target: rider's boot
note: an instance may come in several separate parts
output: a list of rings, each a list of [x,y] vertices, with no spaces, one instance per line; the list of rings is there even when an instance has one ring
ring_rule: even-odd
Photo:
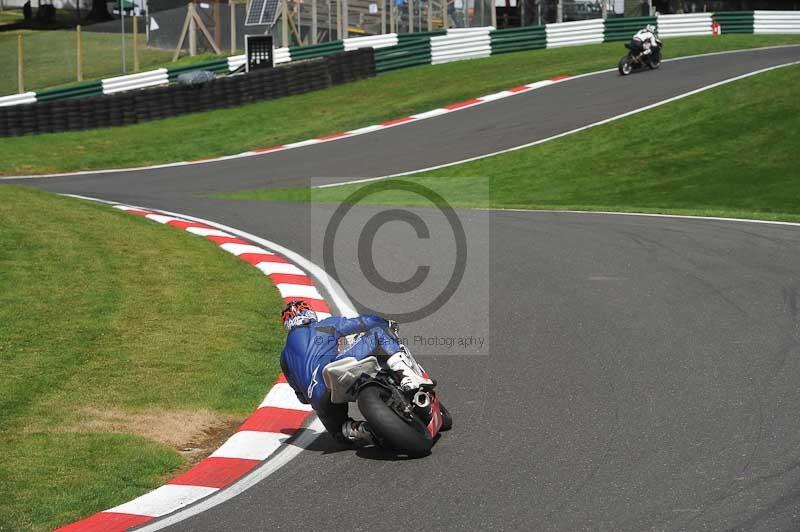
[[[368,425],[365,421],[357,421],[349,419],[342,424],[341,433],[345,440],[357,446],[371,445],[375,443],[374,437]]]
[[[434,384],[432,380],[418,375],[414,370],[411,362],[406,352],[406,347],[401,345],[401,350],[390,357],[387,361],[387,365],[392,371],[399,372],[402,376],[400,387],[404,392],[415,390],[426,385],[430,386]]]

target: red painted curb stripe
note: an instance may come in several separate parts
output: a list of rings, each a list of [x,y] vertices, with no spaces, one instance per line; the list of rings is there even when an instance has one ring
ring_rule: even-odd
[[[176,220],[171,220],[166,224],[180,229],[186,229],[190,227],[194,228],[213,229],[213,228],[207,225],[200,223],[190,221]]]
[[[343,137],[348,136],[351,134],[347,132],[337,132],[339,133],[335,133],[320,137],[316,139],[321,141],[330,140]]]
[[[471,99],[446,106],[444,108],[449,110],[453,110],[472,105],[482,102],[478,99]]]
[[[122,211],[127,213],[142,216],[146,216],[153,213],[149,211],[134,209]]]
[[[123,532],[133,527],[138,526],[153,520],[152,517],[147,516],[109,512],[100,512],[80,521],[65,526],[57,529],[56,532]]]
[[[251,151],[255,153],[264,153],[277,150],[281,150],[281,149],[285,148],[285,145],[277,145],[279,146],[275,146],[264,148],[256,149]]]
[[[567,79],[571,76],[567,75],[558,75],[553,77],[552,78],[551,76],[550,81],[558,81],[562,80]]]
[[[214,242],[219,245],[227,243],[245,244],[249,244],[249,242],[241,239],[237,237],[230,237],[216,236],[211,235],[204,237],[207,239]]]
[[[309,297],[284,297],[283,300],[285,304],[295,301],[304,301],[308,304],[311,309],[317,312],[321,312],[330,313],[330,309],[328,305],[324,300],[308,298]]]
[[[249,253],[245,253],[238,256],[240,259],[245,261],[255,266],[259,263],[263,262],[267,262],[288,263],[286,259],[277,255],[267,254]]]
[[[384,126],[390,126],[407,122],[415,120],[413,117],[407,116],[409,117],[405,117],[392,120],[385,122],[380,123],[379,125]]]
[[[258,409],[248,418],[238,430],[242,431],[246,430],[251,431],[281,433],[289,435],[294,435],[302,426],[304,422],[309,416],[310,412],[303,410],[296,410],[267,406]]]
[[[275,384],[286,383],[288,383],[288,381],[284,374],[282,373],[280,373],[277,380]]]
[[[222,488],[231,484],[251,471],[259,465],[262,461],[246,459],[217,457],[209,457],[200,462],[187,472],[171,480],[169,484]]]
[[[523,86],[517,86],[507,90],[510,92],[520,92],[528,90],[530,90],[530,88],[525,85],[521,85]]]
[[[314,282],[310,277],[306,275],[275,273],[269,275],[274,284],[296,284],[301,285],[314,286]]]

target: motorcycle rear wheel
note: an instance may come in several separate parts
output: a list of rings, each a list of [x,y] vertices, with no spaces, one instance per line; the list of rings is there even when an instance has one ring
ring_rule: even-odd
[[[620,60],[618,64],[618,70],[621,76],[625,76],[629,75],[633,69],[630,58],[630,55],[624,55]]]
[[[440,403],[440,410],[442,417],[442,425],[440,429],[441,432],[447,431],[451,429],[453,424],[452,416],[444,405]]]
[[[381,447],[409,455],[413,457],[429,455],[433,443],[425,425],[416,416],[410,421],[404,419],[385,403],[389,393],[381,387],[372,385],[363,388],[359,394],[357,401],[359,409],[366,420]]]

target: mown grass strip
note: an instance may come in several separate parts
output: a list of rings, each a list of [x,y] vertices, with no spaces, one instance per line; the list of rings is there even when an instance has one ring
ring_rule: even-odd
[[[616,211],[684,214],[800,221],[800,106],[795,89],[800,83],[800,66],[782,68],[732,83],[636,115],[537,146],[405,178],[433,188],[455,206],[474,207]],[[218,195],[228,199],[287,201],[308,201],[311,193],[306,189],[248,191]],[[360,186],[354,185],[313,191],[314,201],[341,202]],[[392,191],[370,197],[372,201],[391,204],[419,204],[418,197]],[[490,180],[490,195],[476,195],[473,183],[480,178]]]
[[[623,50],[619,43],[604,44],[502,54],[488,58],[433,66],[422,66],[384,74],[373,79],[347,84],[316,92],[230,109],[195,114],[119,128],[3,139],[0,143],[0,174],[15,175],[137,166],[198,159],[240,153],[248,150],[283,144],[361,127],[424,111],[561,74],[578,74],[614,67]],[[800,43],[800,36],[768,36],[732,35],[717,37],[693,37],[669,39],[665,54],[669,57],[770,45]]]
[[[6,185],[0,188],[0,455],[0,528],[11,530],[47,530],[126,501],[154,487],[209,452],[252,411],[279,372],[278,355],[284,335],[272,314],[282,305],[278,293],[265,276],[204,239],[102,206]]]

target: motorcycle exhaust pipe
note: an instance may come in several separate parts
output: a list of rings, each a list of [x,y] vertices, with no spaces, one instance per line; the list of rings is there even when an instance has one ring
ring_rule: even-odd
[[[413,398],[413,402],[417,407],[421,408],[425,408],[429,407],[431,403],[429,394],[422,391],[418,391]]]

